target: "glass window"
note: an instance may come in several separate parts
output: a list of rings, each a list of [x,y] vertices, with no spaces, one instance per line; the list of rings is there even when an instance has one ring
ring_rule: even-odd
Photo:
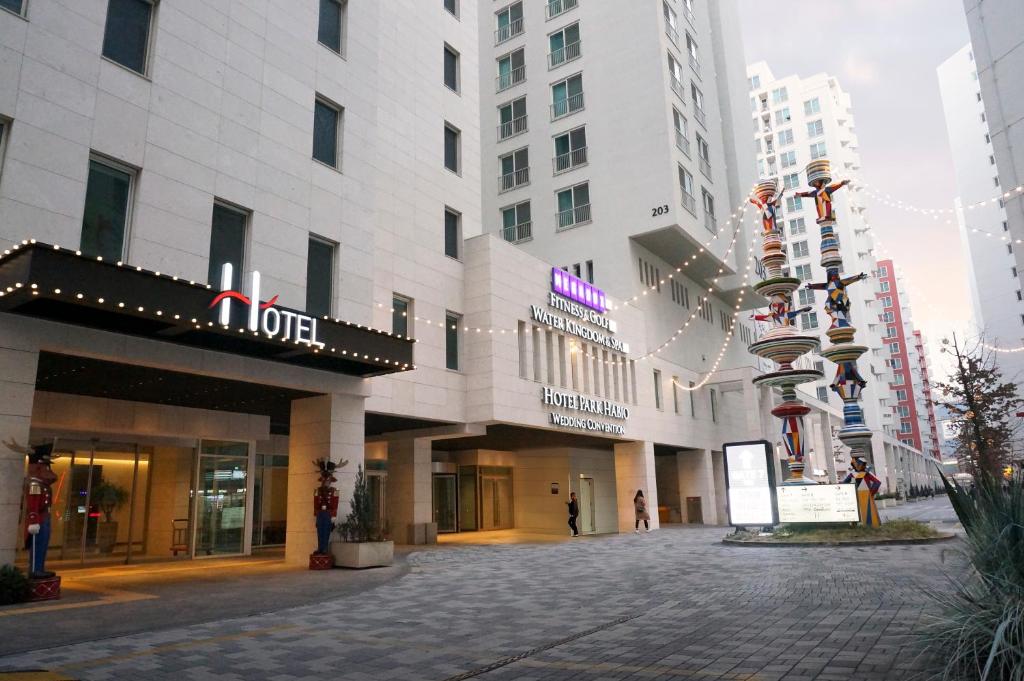
[[[827,155],[826,146],[824,142],[820,142],[811,145],[810,150],[810,154],[812,159],[818,159],[823,158]]]
[[[248,213],[216,202],[213,207],[208,276],[208,283],[216,287],[221,285],[223,265],[232,264],[232,277],[229,288],[236,291],[240,290],[241,276],[244,266],[245,249]]]
[[[817,312],[809,312],[801,314],[801,325],[802,329],[807,330],[818,329]]]
[[[520,237],[515,235],[523,231],[522,229],[516,231],[516,228],[531,224],[531,209],[529,200],[515,205],[502,209],[502,216],[503,228],[506,233],[505,238],[510,241],[520,240]]]
[[[394,293],[392,305],[392,333],[405,338],[409,337],[409,321],[411,314],[411,300]]]
[[[699,89],[691,82],[691,96],[693,103],[694,107],[699,110],[703,110],[704,108],[703,104],[704,104],[703,96]]]
[[[799,173],[793,173],[784,176],[784,188],[789,189],[793,189],[799,187]]]
[[[558,226],[562,228],[589,221],[590,215],[589,186],[587,182],[574,187],[560,191],[556,194],[556,200],[558,212]]]
[[[824,134],[823,128],[823,124],[822,120],[816,120],[807,123],[807,127],[808,137],[812,138]]]
[[[342,0],[320,0],[318,35],[318,41],[325,46],[340,54],[342,50],[343,20],[343,13],[344,5]]]
[[[582,81],[582,75],[575,75],[561,82],[552,85],[552,112],[554,119],[563,116],[583,108]]]
[[[580,56],[580,30],[577,22],[549,35],[549,63],[552,68],[565,62],[570,61]]]
[[[150,0],[109,0],[107,12],[102,52],[103,56],[141,74],[146,72],[150,30],[154,5]]]
[[[791,121],[791,116],[790,111],[788,107],[783,108],[775,112],[776,124],[780,125],[788,123]]]
[[[459,172],[459,132],[450,126],[446,124],[444,128],[444,164],[447,169],[457,173]]]
[[[496,13],[497,23],[496,42],[500,43],[522,33],[523,29],[523,2],[515,2]]]
[[[460,352],[459,345],[461,321],[461,315],[447,311],[446,316],[446,368],[452,370],[460,370]]]
[[[786,87],[782,87],[777,89],[772,90],[772,101],[777,104],[782,103],[788,101],[788,93]]]
[[[792,129],[786,129],[778,133],[778,142],[779,146],[782,146],[792,144],[794,141],[793,133]]]
[[[794,276],[802,281],[810,280],[811,276],[811,268],[810,264],[803,264],[795,267]]]
[[[457,17],[458,15],[458,0],[443,0],[443,5],[445,9],[453,15]]]
[[[586,162],[586,136],[585,127],[581,127],[554,137],[555,170],[559,172],[563,171]]]
[[[455,92],[459,92],[459,79],[458,75],[459,69],[459,56],[457,52],[449,46],[445,45],[444,50],[444,82],[447,87]]]
[[[460,214],[450,209],[445,209],[445,254],[450,257],[459,259],[459,246],[461,239],[460,235],[461,229],[461,218]]]
[[[498,69],[497,90],[501,91],[525,80],[525,50],[521,48],[497,60]]]
[[[310,236],[308,243],[306,298],[306,312],[311,315],[320,316],[330,316],[332,312],[333,272],[335,256],[335,244],[314,236]]]
[[[499,107],[499,139],[504,139],[521,133],[526,131],[526,97],[524,96]]]
[[[657,409],[662,409],[662,387],[661,372],[658,370],[653,370],[654,390],[655,405]]]
[[[338,148],[341,110],[317,98],[315,103],[313,141],[313,158],[335,168],[339,168]]]
[[[820,103],[818,98],[814,98],[804,102],[804,107],[805,115],[813,115],[820,112]]]
[[[0,0],[0,8],[8,10],[16,14],[21,15],[23,14],[23,4],[24,0]]]
[[[692,174],[681,166],[678,166],[680,187],[682,188],[684,195],[691,197],[695,197],[695,191],[694,182]]]
[[[828,388],[824,386],[820,386],[816,388],[817,395],[817,399],[822,402],[828,402]]]
[[[798,241],[793,244],[793,257],[796,258],[808,257],[809,253],[808,242],[806,241]]]
[[[83,254],[90,256],[99,256],[110,261],[123,260],[128,224],[133,175],[130,171],[93,159],[90,163],[80,248]]]
[[[795,166],[797,162],[796,157],[796,152],[791,150],[783,153],[780,156],[780,164],[782,168],[786,168]]]

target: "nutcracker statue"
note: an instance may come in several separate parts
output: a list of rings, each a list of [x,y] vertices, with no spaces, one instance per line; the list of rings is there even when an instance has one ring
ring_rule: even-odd
[[[868,462],[864,457],[856,456],[851,459],[851,470],[842,482],[855,484],[857,492],[861,523],[867,526],[877,527],[881,524],[875,500],[874,498],[881,486],[881,481],[868,470]]]
[[[339,502],[338,492],[333,485],[337,480],[334,473],[337,468],[346,466],[348,461],[336,462],[326,458],[315,459],[314,464],[318,468],[320,485],[314,490],[314,512],[317,536],[317,548],[310,557],[310,569],[327,569],[333,566],[332,555],[328,552],[330,536],[334,526],[334,519],[337,515]]]
[[[14,439],[3,443],[9,450],[28,456],[28,465],[24,486],[25,546],[29,552],[29,572],[32,600],[45,600],[60,597],[60,578],[45,569],[45,564],[51,531],[51,517],[50,510],[53,503],[52,486],[58,478],[51,468],[53,456],[53,443],[32,447],[21,446]]]

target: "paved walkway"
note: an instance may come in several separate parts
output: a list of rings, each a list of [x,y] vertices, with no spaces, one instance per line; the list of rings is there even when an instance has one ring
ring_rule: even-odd
[[[106,639],[0,658],[0,669],[45,669],[83,680],[142,678],[149,680],[283,681],[287,679],[428,680],[656,679],[857,680],[909,679],[928,664],[914,649],[914,636],[930,603],[923,591],[946,588],[944,556],[950,545],[829,548],[759,548],[722,546],[720,528],[675,528],[644,534],[587,538],[564,543],[536,545],[450,546],[410,554],[408,574],[360,593],[335,594],[328,588],[322,604]],[[14,618],[0,618],[1,633],[10,633]]]

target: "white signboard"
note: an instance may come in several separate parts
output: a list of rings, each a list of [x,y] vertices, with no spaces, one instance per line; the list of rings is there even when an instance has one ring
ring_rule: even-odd
[[[835,523],[856,522],[860,520],[855,484],[837,484],[835,485],[803,485],[781,486],[777,489],[779,516],[779,523]]]
[[[773,482],[766,450],[766,442],[751,442],[747,443],[725,444],[723,448],[727,471],[729,519],[731,526],[757,525],[771,525],[775,522],[773,510],[772,487]]]

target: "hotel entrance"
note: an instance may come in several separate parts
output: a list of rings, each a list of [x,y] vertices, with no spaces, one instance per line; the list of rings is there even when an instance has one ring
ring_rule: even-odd
[[[459,465],[449,462],[432,462],[432,494],[433,516],[439,534],[483,530],[513,529],[514,525],[513,500],[513,468],[502,466]]]

